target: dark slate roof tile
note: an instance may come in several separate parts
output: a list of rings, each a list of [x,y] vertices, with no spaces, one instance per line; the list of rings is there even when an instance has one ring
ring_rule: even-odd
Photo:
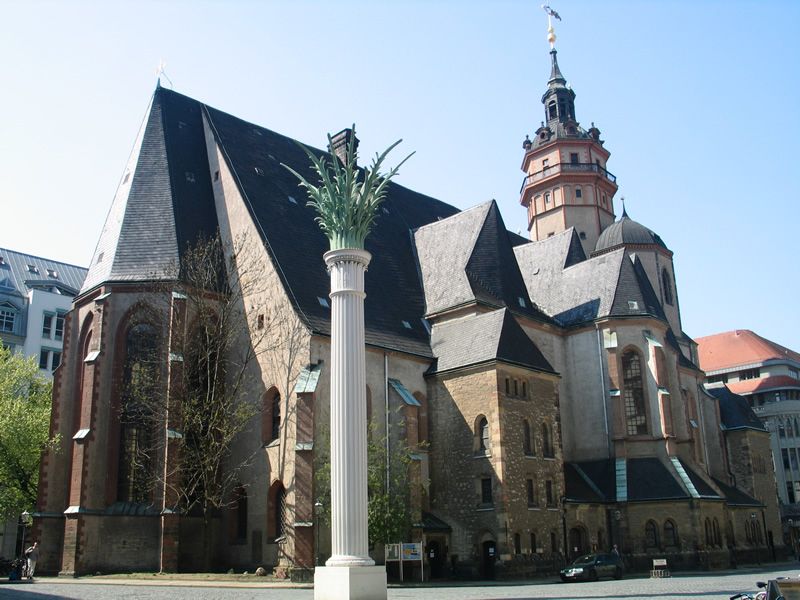
[[[568,501],[575,502],[598,503],[606,502],[610,499],[604,495],[599,487],[577,463],[565,463],[564,468],[565,486],[566,490],[565,495]]]
[[[207,239],[215,236],[218,226],[208,164],[200,102],[159,86],[154,94],[138,147],[135,168],[129,175],[129,182],[123,181],[118,190],[93,257],[82,292],[86,292],[103,283],[117,281],[141,281],[176,278],[181,254],[201,237]]]
[[[680,499],[689,498],[688,494],[666,467],[658,458],[651,457],[647,458],[632,458],[627,460],[627,475],[628,501],[645,501],[667,499]]]
[[[317,298],[329,295],[329,280],[322,256],[328,249],[328,242],[316,223],[314,210],[306,205],[307,197],[294,176],[279,164],[284,163],[302,174],[310,174],[310,162],[295,140],[206,106],[206,114],[229,167],[235,176],[246,203],[268,251],[298,312],[315,332],[330,334],[330,309],[320,305]],[[372,257],[365,280],[365,335],[368,344],[430,357],[429,334],[419,319],[425,314],[424,297],[413,250],[411,230],[458,213],[456,208],[391,182],[388,195],[365,245]],[[410,329],[403,326],[403,320],[411,325]],[[287,200],[291,194],[296,203]]]
[[[731,392],[727,386],[723,385],[719,387],[706,388],[706,391],[718,400],[720,411],[720,419],[726,430],[745,429],[752,429],[760,431],[767,431],[763,422],[755,415],[746,398]]]
[[[684,470],[700,496],[707,499],[721,499],[719,494],[700,474],[687,464],[687,462],[681,459],[679,459]]]
[[[536,370],[554,373],[553,368],[535,344],[525,333],[507,309],[500,309],[495,311],[433,325],[431,337],[431,348],[437,360],[431,372],[441,372],[496,360],[518,365]]]
[[[759,507],[763,506],[763,503],[737,488],[729,485],[717,479],[713,479],[715,483],[725,495],[726,503],[733,506],[746,506]]]

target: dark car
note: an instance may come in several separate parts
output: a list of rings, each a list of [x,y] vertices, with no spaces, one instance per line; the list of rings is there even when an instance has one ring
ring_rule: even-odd
[[[591,554],[581,556],[576,559],[568,566],[560,571],[560,576],[563,581],[578,580],[596,580],[602,577],[614,577],[616,580],[622,578],[623,572],[622,563],[619,556],[612,554]]]

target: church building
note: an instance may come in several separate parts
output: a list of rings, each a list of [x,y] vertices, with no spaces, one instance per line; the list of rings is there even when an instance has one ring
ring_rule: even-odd
[[[672,251],[657,233],[613,208],[617,184],[599,128],[579,124],[575,99],[552,49],[541,124],[523,143],[521,205],[527,212],[529,239],[509,232],[494,200],[463,210],[392,182],[365,247],[373,255],[366,277],[365,321],[368,417],[381,436],[396,426],[410,452],[412,526],[405,541],[422,541],[431,576],[506,577],[534,575],[540,566],[616,545],[632,568],[647,569],[655,557],[667,557],[670,568],[717,567],[774,556],[783,550],[773,474],[769,467],[769,435],[736,396],[706,393],[695,342],[683,331]],[[250,382],[245,401],[257,406],[262,417],[237,440],[235,453],[255,457],[241,472],[229,506],[215,513],[214,565],[251,570],[260,566],[300,578],[329,549],[329,532],[317,512],[322,494],[316,475],[328,428],[331,317],[328,278],[322,257],[328,245],[295,178],[283,165],[308,174],[309,159],[293,139],[158,86],[100,235],[85,281],[66,322],[62,365],[55,372],[52,429],[62,444],[43,459],[34,532],[42,546],[41,570],[66,574],[140,570],[191,570],[201,566],[197,516],[182,511],[167,477],[146,491],[136,485],[142,468],[169,471],[171,442],[181,436],[179,422],[146,435],[165,437],[161,461],[139,464],[132,453],[145,434],[121,419],[127,386],[140,370],[143,347],[157,354],[161,396],[168,400],[189,362],[179,342],[190,335],[192,319],[180,288],[182,258],[197,238],[219,235],[229,248],[243,239],[269,294],[244,298],[240,331],[251,345],[266,321],[281,313],[299,333],[289,362],[283,342],[257,355],[257,375]],[[241,264],[230,260],[223,276],[233,282]]]

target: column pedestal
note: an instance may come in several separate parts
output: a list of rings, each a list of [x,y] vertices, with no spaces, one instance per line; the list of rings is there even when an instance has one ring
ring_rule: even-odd
[[[314,600],[385,600],[387,596],[387,579],[385,566],[368,566],[340,567],[316,567],[314,575]]]

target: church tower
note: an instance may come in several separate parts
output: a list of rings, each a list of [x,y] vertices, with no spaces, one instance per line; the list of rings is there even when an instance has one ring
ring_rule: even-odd
[[[599,130],[593,125],[587,130],[581,127],[576,118],[574,101],[575,93],[567,83],[559,68],[555,46],[555,35],[551,24],[548,30],[548,40],[551,46],[551,72],[547,89],[542,98],[546,117],[532,139],[527,136],[522,145],[525,153],[521,168],[526,175],[522,185],[520,203],[528,210],[528,227],[530,239],[541,240],[573,226],[579,236],[585,253],[588,257],[594,250],[596,242],[601,232],[614,221],[613,198],[617,190],[616,177],[605,168],[610,154],[603,146]]]

